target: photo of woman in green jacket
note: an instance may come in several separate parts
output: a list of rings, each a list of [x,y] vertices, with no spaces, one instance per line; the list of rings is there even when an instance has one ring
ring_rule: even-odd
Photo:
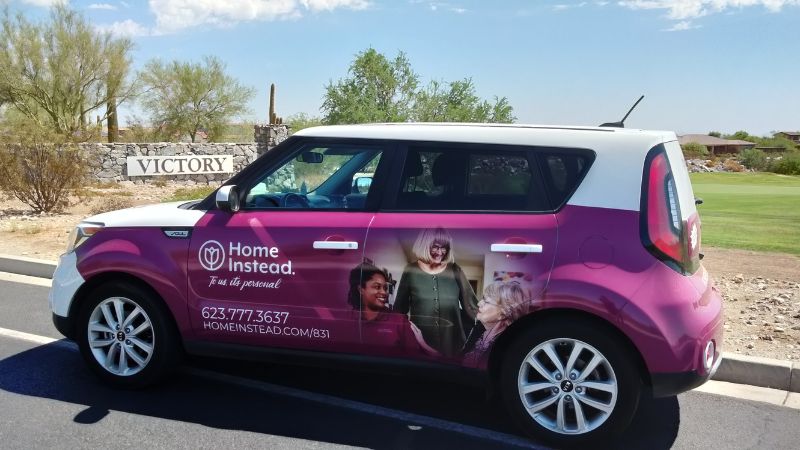
[[[394,306],[394,311],[408,315],[411,322],[420,329],[426,343],[445,357],[457,357],[465,342],[466,330],[470,329],[475,320],[477,312],[477,298],[462,269],[456,264],[452,250],[453,240],[449,233],[441,228],[423,230],[416,239],[412,249],[416,260],[405,267],[400,280]]]

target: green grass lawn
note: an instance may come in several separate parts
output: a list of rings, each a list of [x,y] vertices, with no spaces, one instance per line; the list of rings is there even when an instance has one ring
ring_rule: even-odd
[[[698,206],[703,226],[703,244],[709,246],[800,254],[800,177],[779,175],[766,173],[693,173],[691,177],[695,196],[704,199],[704,204]]]

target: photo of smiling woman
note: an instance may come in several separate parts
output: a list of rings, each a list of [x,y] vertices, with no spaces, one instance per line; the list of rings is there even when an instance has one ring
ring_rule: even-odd
[[[401,277],[393,310],[402,314],[408,314],[410,321],[419,328],[426,343],[446,357],[456,357],[464,346],[466,336],[465,329],[470,329],[477,312],[477,298],[462,269],[456,264],[452,250],[453,240],[449,233],[441,228],[423,230],[416,239],[412,249],[416,260],[406,266]]]
[[[481,326],[475,328],[466,345],[463,365],[474,368],[485,368],[488,362],[489,350],[496,339],[507,327],[523,314],[529,303],[524,290],[517,282],[495,282],[486,287],[482,298],[478,304],[479,308],[476,318],[481,322]]]
[[[389,351],[393,350],[405,355],[423,355],[438,356],[438,352],[426,344],[422,337],[421,332],[403,315],[394,313],[390,310],[388,300],[392,285],[391,276],[386,270],[365,262],[351,270],[349,280],[348,302],[359,316],[359,325],[361,329],[362,341],[369,346]]]

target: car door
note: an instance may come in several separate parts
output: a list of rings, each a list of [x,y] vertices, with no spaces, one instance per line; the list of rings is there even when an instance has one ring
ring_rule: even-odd
[[[210,209],[193,230],[188,260],[190,315],[195,336],[200,340],[299,349],[354,351],[360,342],[357,315],[347,301],[350,272],[362,262],[367,228],[374,215],[367,206],[367,200],[379,184],[371,182],[383,159],[385,148],[378,144],[318,140],[301,141],[279,161],[252,177],[241,187],[242,209],[234,213]]]
[[[403,147],[402,170],[387,189],[384,201],[370,226],[364,257],[380,267],[385,267],[392,286],[389,311],[400,318],[390,321],[402,336],[392,340],[380,339],[391,332],[362,320],[362,331],[368,351],[401,355],[408,358],[432,358],[459,365],[486,328],[477,319],[477,307],[483,293],[493,285],[494,293],[504,284],[514,288],[502,290],[516,293],[513,315],[519,317],[530,311],[546,286],[556,253],[557,223],[549,205],[534,151],[527,148],[482,145],[411,143]]]

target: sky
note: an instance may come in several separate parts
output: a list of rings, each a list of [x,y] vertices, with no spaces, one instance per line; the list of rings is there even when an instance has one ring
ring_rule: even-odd
[[[31,19],[46,18],[49,4],[64,1],[83,13],[96,27],[134,40],[133,67],[139,68],[152,58],[199,61],[204,55],[216,55],[226,63],[229,74],[257,90],[245,120],[267,121],[269,84],[276,83],[276,113],[285,118],[299,112],[320,117],[325,85],[347,75],[347,69],[357,53],[371,47],[391,58],[402,50],[422,81],[472,79],[481,98],[507,97],[519,123],[574,125],[592,125],[619,120],[642,93],[646,97],[625,123],[628,128],[662,129],[684,134],[745,130],[760,135],[800,128],[800,0],[626,0],[618,1],[522,0],[128,0],[0,0]],[[135,104],[121,107],[123,122],[133,114],[143,115]]]

